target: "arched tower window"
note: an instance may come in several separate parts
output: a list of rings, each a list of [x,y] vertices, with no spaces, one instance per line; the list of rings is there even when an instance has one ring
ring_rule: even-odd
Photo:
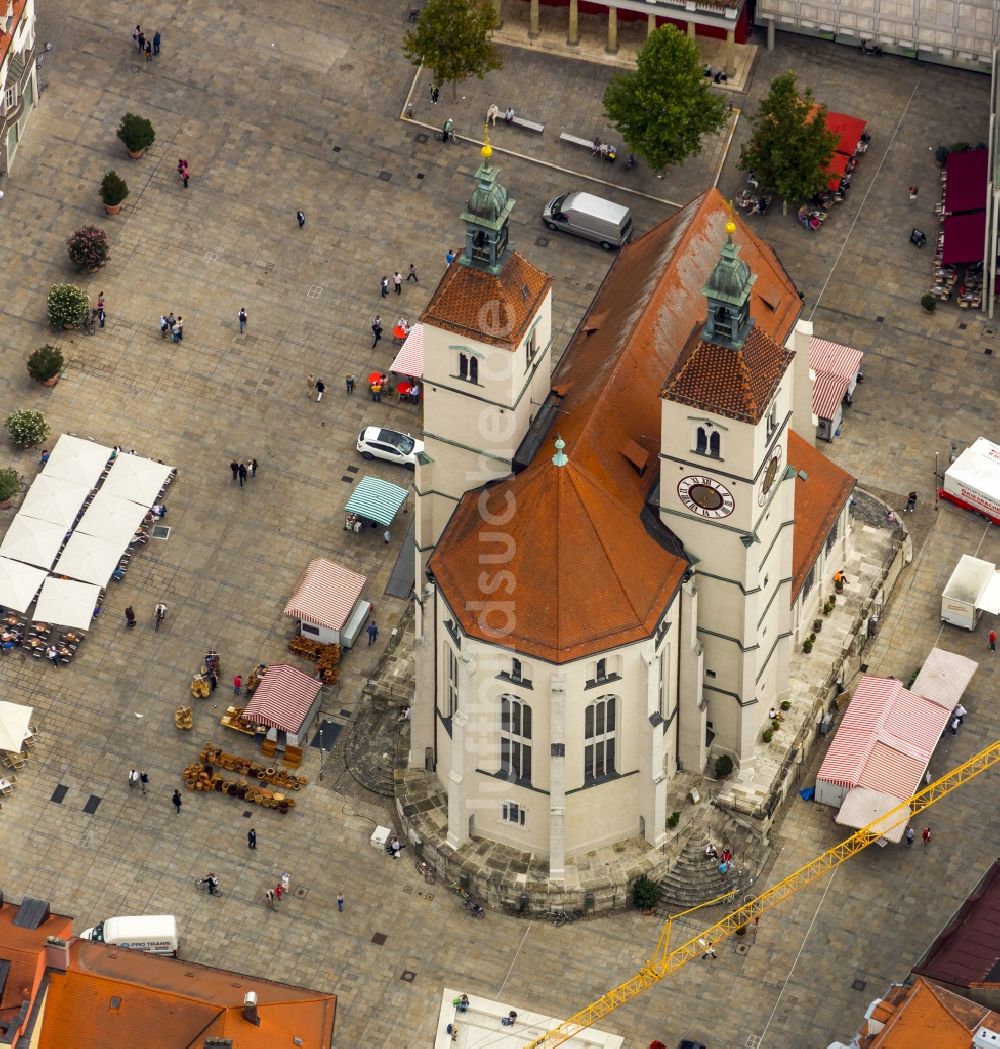
[[[598,698],[587,706],[585,712],[584,767],[585,783],[594,783],[616,774],[616,750],[618,726],[617,709],[617,697],[606,695]]]
[[[532,711],[529,705],[511,695],[501,696],[500,767],[501,774],[511,780],[530,785],[531,779],[531,765]]]

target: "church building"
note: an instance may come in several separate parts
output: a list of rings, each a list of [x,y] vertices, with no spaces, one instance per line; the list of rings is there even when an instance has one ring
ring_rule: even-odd
[[[655,847],[664,841],[676,771],[700,771],[721,754],[751,768],[768,711],[787,695],[789,657],[815,613],[821,585],[845,560],[848,501],[855,481],[815,448],[808,352],[811,325],[800,319],[801,297],[772,250],[735,219],[718,191],[709,190],[621,251],[555,369],[551,341],[551,280],[509,245],[508,224],[513,205],[486,144],[464,214],[466,248],[448,269],[424,313],[425,454],[416,470],[417,690],[413,703],[410,764],[433,771],[448,797],[447,845],[458,851],[475,837],[548,859],[549,877],[558,886],[573,856],[638,835]]]

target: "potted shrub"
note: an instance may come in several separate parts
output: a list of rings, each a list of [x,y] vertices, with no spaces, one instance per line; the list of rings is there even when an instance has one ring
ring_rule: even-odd
[[[13,496],[19,491],[21,479],[19,474],[12,468],[0,469],[0,509],[5,509],[9,507],[12,501]]]
[[[35,350],[29,357],[27,361],[27,368],[32,378],[38,382],[51,386],[55,385],[64,366],[64,357],[58,349],[49,344]]]
[[[100,193],[106,214],[114,215],[119,213],[123,203],[127,198],[129,194],[128,186],[124,179],[120,178],[115,171],[108,171],[101,182]]]
[[[638,877],[633,886],[633,901],[636,907],[644,914],[651,914],[659,903],[661,896],[661,887],[644,874]]]
[[[49,428],[43,414],[39,411],[27,409],[19,409],[11,414],[6,421],[8,434],[12,443],[20,447],[28,447],[41,443],[49,435]]]
[[[828,600],[828,601],[824,603],[822,611],[824,615],[828,616],[832,613],[834,606],[832,602]]]
[[[925,293],[920,300],[924,310],[929,313],[933,313],[936,308],[937,302],[938,301],[935,296],[929,293]]]
[[[680,818],[680,811],[673,811],[666,821],[668,827],[672,829],[678,825]]]
[[[155,140],[155,134],[151,122],[146,118],[128,112],[122,117],[116,135],[126,145],[130,158],[139,159]]]
[[[771,727],[762,732],[762,740],[764,743],[768,743],[772,740],[774,731]]]
[[[783,700],[780,704],[780,709],[783,711],[788,711],[791,706],[791,702],[788,700]]]
[[[734,765],[732,758],[728,755],[721,755],[715,761],[714,769],[716,777],[720,779],[724,779],[733,773]]]
[[[812,632],[817,633],[821,632],[823,624],[823,620],[820,618],[816,618],[818,619],[814,619],[812,626]]]
[[[93,226],[84,226],[76,231],[68,240],[67,245],[70,260],[81,269],[86,269],[92,272],[105,265],[109,257],[109,246],[107,237],[103,230]]]
[[[813,642],[810,638],[806,638],[803,642],[803,652],[807,654],[811,652],[813,647]]]
[[[86,293],[76,285],[70,284],[54,284],[50,291],[47,304],[49,322],[55,327],[73,328],[80,323],[89,310],[89,299]]]

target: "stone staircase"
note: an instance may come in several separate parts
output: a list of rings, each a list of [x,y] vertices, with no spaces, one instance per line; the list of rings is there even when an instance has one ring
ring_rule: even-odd
[[[663,893],[660,905],[662,911],[673,914],[727,894],[740,898],[750,891],[767,859],[769,847],[755,830],[710,804],[700,811],[697,819],[693,821],[685,844],[669,871],[659,882]],[[706,858],[703,850],[710,841],[721,852],[727,846],[733,854],[730,871],[724,876],[719,870],[719,861]]]

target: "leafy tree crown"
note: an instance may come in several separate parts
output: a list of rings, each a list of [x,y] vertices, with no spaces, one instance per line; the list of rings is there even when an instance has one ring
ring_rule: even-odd
[[[403,46],[404,55],[415,65],[424,65],[430,68],[438,82],[459,82],[472,76],[482,79],[487,72],[501,68],[503,63],[498,49],[489,38],[489,33],[498,27],[496,13],[492,0],[429,0],[421,13],[416,27],[405,35]]]

